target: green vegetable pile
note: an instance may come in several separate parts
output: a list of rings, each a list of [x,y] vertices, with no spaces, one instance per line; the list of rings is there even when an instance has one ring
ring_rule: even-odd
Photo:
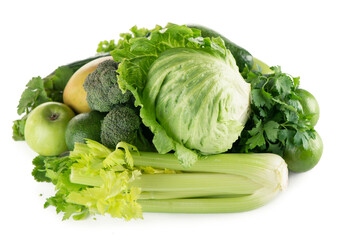
[[[143,135],[144,135],[144,129],[142,131],[141,120],[138,114],[138,109],[133,106],[134,98],[130,91],[123,93],[119,87],[117,81],[117,73],[118,63],[112,60],[106,60],[98,65],[95,71],[88,75],[83,85],[84,88],[87,93],[87,101],[89,106],[92,111],[99,111],[107,114],[102,122],[101,133],[101,140],[104,145],[111,148],[115,148],[118,143],[123,141],[133,144],[141,150],[146,151],[152,150],[152,146]]]
[[[132,92],[136,99],[135,106],[141,106],[140,115],[145,125],[149,127],[154,134],[153,142],[159,153],[166,153],[174,149],[178,158],[184,166],[189,166],[198,160],[198,153],[207,154],[214,154],[224,152],[230,148],[241,132],[248,117],[250,88],[239,73],[235,60],[219,38],[212,41],[208,38],[199,38],[197,33],[188,28],[183,28],[179,26],[171,26],[164,32],[158,31],[151,34],[150,38],[138,38],[125,44],[124,48],[115,50],[111,53],[114,59],[121,62],[118,71],[118,77],[121,88]]]
[[[287,187],[288,171],[303,172],[312,169],[319,161],[323,148],[321,138],[314,128],[319,118],[319,105],[312,94],[300,87],[300,79],[283,72],[280,66],[269,67],[255,58],[247,51],[215,31],[199,25],[183,25],[169,24],[165,27],[157,26],[153,29],[132,27],[131,33],[122,34],[117,44],[114,40],[99,42],[97,56],[59,67],[46,78],[35,77],[28,84],[19,101],[18,112],[22,118],[13,122],[13,140],[26,140],[35,152],[43,144],[32,139],[32,124],[25,130],[25,123],[40,109],[50,107],[45,104],[59,102],[68,109],[64,96],[66,90],[75,75],[102,57],[113,57],[97,64],[80,85],[84,90],[89,112],[75,112],[75,117],[67,123],[66,135],[54,141],[57,147],[64,141],[69,149],[59,151],[60,155],[39,155],[33,160],[34,168],[32,174],[37,182],[50,182],[55,185],[56,193],[46,200],[45,207],[54,206],[58,213],[63,212],[63,218],[83,219],[90,215],[100,214],[129,220],[143,217],[142,212],[217,213],[248,211],[260,207],[273,199],[278,193]],[[53,112],[50,117],[51,122],[61,118],[59,113]],[[49,136],[40,132],[41,137]]]
[[[90,58],[78,61],[65,65],[59,67],[54,71],[46,77],[42,78],[40,76],[34,77],[27,83],[26,88],[22,94],[19,103],[17,107],[17,111],[18,115],[22,115],[20,119],[14,121],[13,128],[13,139],[17,141],[25,140],[24,131],[25,123],[29,113],[35,108],[43,103],[51,101],[62,102],[62,97],[63,91],[67,83],[72,75],[81,67],[87,63],[97,58],[101,57],[101,55],[90,57]]]

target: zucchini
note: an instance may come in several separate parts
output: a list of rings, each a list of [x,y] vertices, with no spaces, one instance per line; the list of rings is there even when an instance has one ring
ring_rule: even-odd
[[[192,28],[199,29],[201,32],[202,37],[220,37],[222,38],[224,42],[226,47],[230,50],[235,59],[240,72],[242,72],[246,65],[250,70],[253,66],[253,57],[248,51],[234,43],[219,33],[213,30],[206,27],[200,25],[188,24],[187,27]]]

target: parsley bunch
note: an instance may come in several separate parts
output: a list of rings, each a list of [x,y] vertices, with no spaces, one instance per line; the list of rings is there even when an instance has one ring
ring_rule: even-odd
[[[259,71],[245,69],[242,74],[246,81],[251,84],[251,95],[252,99],[251,108],[251,115],[240,137],[231,150],[233,152],[269,152],[278,154],[282,156],[286,147],[293,145],[297,147],[303,146],[305,150],[309,148],[309,139],[315,138],[315,132],[310,122],[310,116],[305,115],[299,100],[301,99],[297,92],[299,85],[299,77],[294,77],[282,72],[280,66],[270,68],[275,72],[266,76]]]

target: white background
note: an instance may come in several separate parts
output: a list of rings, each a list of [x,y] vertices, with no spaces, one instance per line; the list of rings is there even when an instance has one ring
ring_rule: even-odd
[[[337,30],[338,19],[335,1],[215,1],[211,0],[203,1],[175,1],[129,1],[31,1],[0,1],[0,15],[1,107],[0,128],[1,151],[0,192],[0,216],[2,220],[0,235],[2,239],[189,239],[338,239],[337,226],[338,205],[337,190],[337,119],[338,45]],[[249,51],[256,57],[271,65],[281,65],[284,71],[301,78],[301,87],[313,93],[321,106],[321,117],[316,128],[324,142],[324,153],[319,164],[309,172],[290,175],[288,189],[266,206],[250,212],[230,214],[160,214],[144,213],[144,220],[127,222],[106,217],[91,218],[84,221],[61,221],[61,215],[57,215],[54,208],[43,209],[44,199],[53,193],[53,186],[35,182],[31,174],[32,166],[31,162],[36,154],[29,149],[25,142],[14,142],[11,137],[12,121],[18,118],[16,110],[20,95],[29,79],[34,76],[46,76],[58,66],[94,55],[99,41],[117,38],[119,33],[128,31],[134,25],[151,28],[156,24],[165,25],[168,21],[179,24],[196,23],[213,28]]]

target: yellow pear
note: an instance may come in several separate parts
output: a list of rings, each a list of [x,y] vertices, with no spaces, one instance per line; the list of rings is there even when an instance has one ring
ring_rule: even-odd
[[[100,63],[106,60],[112,59],[111,55],[106,57],[102,57],[94,60],[84,65],[74,73],[68,82],[64,90],[63,96],[63,100],[65,104],[72,108],[72,109],[78,113],[82,113],[91,111],[86,100],[87,94],[83,86],[85,80],[87,76],[95,70]]]

